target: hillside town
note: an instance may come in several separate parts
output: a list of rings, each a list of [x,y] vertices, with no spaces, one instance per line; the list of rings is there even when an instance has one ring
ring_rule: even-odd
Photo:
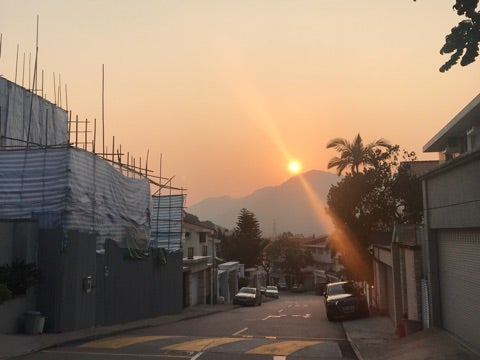
[[[304,360],[313,359],[366,360],[480,359],[480,186],[480,97],[475,80],[479,70],[452,72],[479,61],[480,27],[478,1],[454,0],[443,12],[439,1],[374,2],[286,1],[245,2],[183,1],[21,2],[8,0],[0,6],[0,306],[0,359],[33,360],[143,358],[199,360],[240,359]],[[4,40],[3,30],[32,45],[26,18],[42,11],[47,21],[43,29],[37,16],[34,53],[3,57],[2,51],[12,52],[13,42]],[[452,21],[451,14],[459,24],[451,28],[436,56],[448,56],[432,71],[431,47],[441,28]],[[59,73],[53,72],[53,88],[38,65],[39,58],[75,78],[71,99]],[[91,66],[102,60],[109,63],[109,92],[105,93],[105,68],[102,64],[101,90],[92,86]],[[72,103],[90,117],[74,115]],[[118,140],[127,138],[132,152]],[[167,152],[168,166],[159,150]]]
[[[270,285],[277,285],[299,292],[314,292],[322,296],[326,284],[344,279],[341,252],[334,253],[328,236],[284,235],[313,257],[310,264],[293,273],[278,265],[280,259],[264,256],[263,260],[249,264],[233,259],[222,259],[222,241],[235,229],[227,229],[189,213],[184,210],[184,193],[164,195],[153,195],[148,177],[135,168],[84,149],[71,142],[71,126],[66,111],[8,80],[0,77],[1,139],[0,164],[0,211],[2,280],[0,314],[1,333],[36,332],[65,332],[111,325],[180,312],[196,305],[231,304],[240,286],[248,286],[260,289]],[[476,311],[479,287],[476,279],[478,246],[477,187],[474,180],[478,162],[480,97],[476,97],[449,123],[426,143],[424,150],[440,153],[440,161],[412,163],[412,170],[423,182],[424,223],[396,225],[393,231],[375,235],[370,250],[374,281],[362,283],[370,311],[388,316],[403,334],[440,326],[475,348],[479,350],[478,338],[473,330],[479,327]]]

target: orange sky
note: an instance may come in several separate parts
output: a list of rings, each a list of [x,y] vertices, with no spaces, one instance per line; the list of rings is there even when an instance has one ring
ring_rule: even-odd
[[[53,102],[53,72],[68,88],[68,107],[82,119],[101,119],[102,63],[105,67],[105,134],[107,146],[111,147],[112,138],[134,157],[145,159],[149,150],[149,167],[158,175],[162,155],[162,176],[173,177],[173,185],[187,189],[187,207],[209,197],[227,195],[238,197],[248,195],[255,189],[279,184],[289,178],[288,161],[294,158],[302,163],[303,171],[314,169],[325,170],[328,160],[337,154],[324,146],[331,138],[340,137],[351,139],[359,132],[366,143],[382,137],[418,154],[420,159],[437,158],[423,153],[421,148],[479,92],[480,60],[467,67],[456,66],[444,75],[437,70],[448,58],[439,54],[445,36],[459,20],[452,8],[454,0],[387,1],[373,0],[267,0],[217,1],[179,0],[122,1],[3,0],[0,4],[0,32],[2,36],[0,75],[14,81],[17,44],[20,50],[17,83],[28,85],[28,58],[35,55],[36,20],[39,15],[39,69],[44,71],[46,97]],[[27,68],[21,76],[22,59],[25,52]]]

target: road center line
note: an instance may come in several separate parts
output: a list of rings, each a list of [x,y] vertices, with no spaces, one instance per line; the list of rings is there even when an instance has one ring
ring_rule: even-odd
[[[245,328],[240,330],[235,333],[233,333],[233,337],[234,336],[238,335],[247,330],[248,330],[248,327]]]

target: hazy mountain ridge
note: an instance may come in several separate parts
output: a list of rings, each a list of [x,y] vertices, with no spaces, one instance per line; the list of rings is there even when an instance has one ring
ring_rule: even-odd
[[[335,174],[318,170],[312,170],[301,175],[294,176],[278,186],[269,186],[256,190],[246,197],[236,198],[225,196],[206,199],[186,209],[190,213],[196,215],[203,221],[209,220],[218,225],[233,229],[237,223],[237,219],[241,209],[245,208],[254,213],[259,222],[264,236],[268,237],[272,235],[274,231],[278,234],[287,231],[308,236],[315,234],[317,236],[326,234],[331,231],[331,223],[324,211],[327,194],[332,184],[336,184],[341,178]],[[319,209],[320,214],[315,210],[311,199],[308,195],[303,184],[302,178],[318,199],[315,208]],[[319,216],[325,220],[319,222]]]

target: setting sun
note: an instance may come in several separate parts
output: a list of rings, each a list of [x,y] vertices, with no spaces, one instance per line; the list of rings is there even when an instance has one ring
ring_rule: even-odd
[[[301,168],[301,164],[297,161],[291,161],[288,166],[289,171],[293,174],[296,174],[300,172]]]

